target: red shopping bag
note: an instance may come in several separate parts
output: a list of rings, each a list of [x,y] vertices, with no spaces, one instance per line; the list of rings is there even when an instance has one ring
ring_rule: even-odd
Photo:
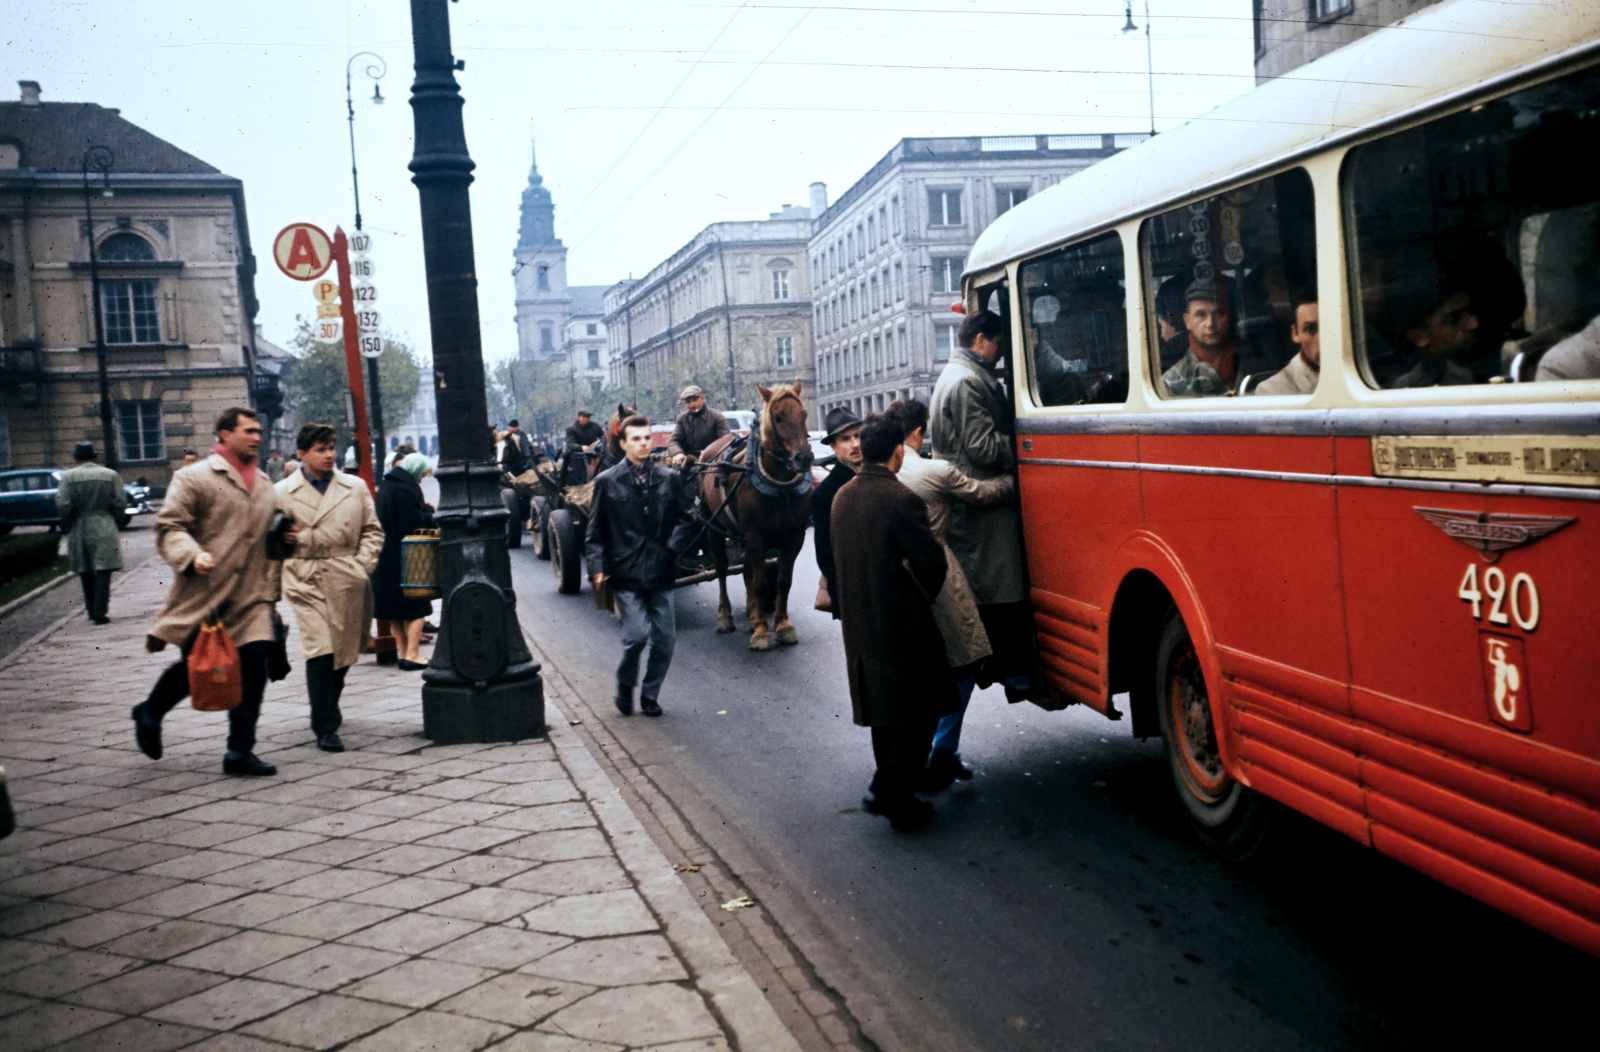
[[[238,706],[242,699],[242,680],[237,648],[221,621],[212,619],[202,625],[188,657],[188,670],[191,699],[194,709],[202,711],[224,711]]]

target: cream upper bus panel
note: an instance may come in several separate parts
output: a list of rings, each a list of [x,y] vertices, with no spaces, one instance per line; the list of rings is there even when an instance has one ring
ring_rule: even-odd
[[[1409,19],[1365,37],[1182,126],[1099,163],[1004,213],[980,235],[967,261],[971,269],[984,270],[1178,202],[1207,186],[1234,182],[1411,111],[1421,109],[1550,59],[1600,45],[1600,1],[1566,0],[1535,6],[1448,0]]]

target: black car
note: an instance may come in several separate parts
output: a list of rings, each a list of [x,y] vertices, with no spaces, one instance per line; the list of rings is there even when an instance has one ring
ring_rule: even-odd
[[[10,533],[16,525],[44,525],[59,529],[60,518],[56,503],[56,495],[63,469],[34,468],[0,471],[0,536]],[[126,508],[117,518],[118,529],[126,529],[134,515],[151,513],[149,487],[125,484]]]

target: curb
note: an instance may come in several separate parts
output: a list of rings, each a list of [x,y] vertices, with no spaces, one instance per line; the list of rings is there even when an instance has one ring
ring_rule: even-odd
[[[735,1048],[768,1052],[799,1052],[801,1047],[768,1001],[763,991],[735,956],[669,864],[664,851],[651,838],[624,798],[622,790],[610,781],[581,737],[546,733],[561,762],[603,822],[620,862],[634,880],[637,890],[660,919],[668,940],[690,964],[695,985],[711,1002],[730,1030]],[[564,727],[568,716],[546,693],[546,726]],[[543,663],[541,676],[560,679],[564,694],[576,696],[564,675],[548,663]]]
[[[58,630],[74,618],[81,615],[81,610],[74,610],[53,621],[21,643],[10,653],[0,658],[0,671],[14,663],[32,647]],[[48,582],[0,610],[1,617],[73,577],[69,571],[53,582]],[[135,565],[123,568],[121,574],[130,575],[139,572],[159,558],[159,553],[153,552]]]
[[[50,580],[8,603],[0,609],[0,620],[39,597],[62,584],[73,575],[69,569],[56,578]]]

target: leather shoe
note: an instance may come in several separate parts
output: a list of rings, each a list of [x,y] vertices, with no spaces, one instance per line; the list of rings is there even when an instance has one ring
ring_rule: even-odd
[[[133,706],[131,713],[135,726],[136,741],[139,748],[149,759],[158,760],[162,757],[163,751],[160,720],[149,715],[142,704]]]
[[[345,746],[337,733],[318,735],[316,744],[319,749],[326,752],[337,753],[345,751]]]
[[[646,697],[641,697],[640,702],[640,709],[643,715],[647,717],[659,717],[664,713],[656,698]]]
[[[928,802],[911,797],[904,800],[891,802],[870,795],[862,799],[863,810],[870,814],[886,817],[896,832],[907,832],[922,828],[934,817],[934,808]]]
[[[418,671],[428,668],[427,664],[422,662],[414,662],[407,659],[399,659],[397,663],[398,668],[403,671]]]
[[[92,617],[92,622],[96,625],[105,625],[110,623],[110,618],[107,616]]]
[[[252,753],[229,751],[224,754],[223,769],[225,774],[248,776],[270,776],[278,774],[276,767],[260,759]]]
[[[625,717],[632,715],[634,707],[633,699],[631,690],[627,691],[619,691],[614,699],[615,706],[621,715]]]
[[[949,787],[955,781],[970,781],[974,774],[973,769],[961,762],[959,755],[947,754],[938,754],[931,758],[922,775],[917,791],[926,794],[938,793]]]

